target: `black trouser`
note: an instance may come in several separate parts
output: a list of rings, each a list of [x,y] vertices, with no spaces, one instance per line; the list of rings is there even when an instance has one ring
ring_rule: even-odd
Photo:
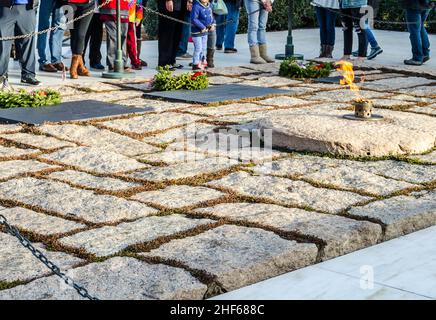
[[[103,21],[101,21],[99,13],[94,13],[87,31],[85,38],[85,45],[83,55],[85,56],[88,42],[89,44],[89,60],[91,65],[100,64],[102,57],[101,52],[101,48],[103,37]]]
[[[159,16],[158,29],[158,42],[159,60],[158,65],[163,67],[167,65],[172,65],[176,63],[176,56],[179,44],[181,38],[182,30],[183,25],[181,23],[165,18]],[[184,17],[186,10],[185,6],[183,6],[181,11],[168,12],[167,10],[158,10],[162,13],[177,19],[184,20]]]
[[[342,24],[343,28],[344,38],[344,55],[351,55],[352,51],[353,41],[353,26],[358,36],[358,57],[366,57],[368,43],[367,42],[366,32],[361,28],[360,23],[361,19],[364,15],[364,13],[360,13],[360,8],[341,8],[340,11]]]
[[[70,42],[71,40],[71,46],[72,54],[76,54],[83,55],[85,48],[85,40],[88,29],[93,16],[93,13],[83,18],[74,22],[74,28],[70,30],[71,37]],[[78,6],[74,13],[74,18],[76,18],[84,13],[94,9],[94,1],[91,1],[89,4],[83,5]]]
[[[35,31],[36,27],[36,9],[27,9],[25,5],[15,5],[11,7],[0,7],[0,37],[10,37],[10,36],[27,34]],[[35,50],[36,37],[26,37],[28,38],[20,39],[15,41],[16,49],[19,54],[19,59],[21,67],[21,71],[22,77],[27,76],[35,76],[35,70],[36,61]],[[0,41],[0,76],[7,74],[12,44],[12,40]]]

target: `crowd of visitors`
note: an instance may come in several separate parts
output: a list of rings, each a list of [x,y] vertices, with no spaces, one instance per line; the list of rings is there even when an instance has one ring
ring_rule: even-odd
[[[88,49],[88,63],[90,69],[114,71],[117,52],[117,37],[116,0],[0,0],[0,38],[19,36],[13,40],[0,40],[0,79],[7,79],[8,71],[8,64],[13,43],[15,47],[15,53],[21,65],[21,82],[36,86],[39,82],[35,76],[36,63],[42,72],[69,72],[71,78],[76,79],[83,76],[89,76],[90,72],[85,63],[85,54]],[[192,59],[192,70],[198,70],[214,67],[214,56],[216,49],[228,54],[236,53],[235,38],[238,27],[241,8],[245,7],[248,19],[248,44],[250,51],[250,62],[256,64],[267,63],[275,61],[268,54],[266,36],[268,16],[273,10],[273,0],[156,0],[159,14],[158,21],[158,66],[167,67],[172,70],[183,68],[178,59]],[[338,16],[342,25],[344,37],[343,59],[349,59],[353,54],[358,60],[373,59],[383,52],[375,37],[365,7],[370,6],[375,17],[381,0],[312,0],[319,26],[320,36],[320,58],[332,58],[335,44],[335,30]],[[147,66],[147,62],[141,59],[143,9],[147,0],[120,0],[121,26],[121,41],[123,56],[124,72],[131,72]],[[433,6],[431,0],[398,0],[403,4],[412,50],[412,58],[404,60],[405,65],[421,65],[430,59],[430,45],[425,26],[426,20]],[[63,64],[62,47],[67,30],[69,31],[71,54],[71,65],[67,67]],[[102,62],[101,45],[106,34],[106,67]],[[357,35],[357,50],[353,51],[353,30]],[[194,42],[194,51],[192,55],[188,52],[188,41]],[[40,31],[37,36],[19,37],[31,33],[36,30]],[[72,25],[65,24],[68,17],[75,20]],[[50,28],[54,28],[49,32],[42,32]],[[36,61],[36,48],[39,56]]]

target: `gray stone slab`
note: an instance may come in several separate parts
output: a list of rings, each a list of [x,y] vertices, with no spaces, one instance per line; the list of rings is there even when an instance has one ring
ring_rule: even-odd
[[[89,230],[66,237],[59,240],[61,244],[66,246],[84,250],[99,257],[108,256],[116,253],[132,245],[152,241],[160,237],[169,236],[180,232],[189,230],[201,225],[206,224],[213,223],[213,220],[205,219],[190,219],[183,215],[169,215],[167,216],[155,216],[143,218],[133,222],[126,223],[122,223],[116,226],[106,226],[101,228]]]
[[[91,264],[71,270],[67,274],[88,289],[90,294],[94,295],[102,300],[159,300],[188,299],[202,299],[208,287],[201,283],[185,270],[161,264],[149,264],[133,258],[123,257],[115,257],[104,262]],[[28,284],[19,286],[11,289],[0,291],[0,300],[76,300],[83,299],[71,288],[62,283],[56,275],[36,280]]]
[[[318,250],[314,244],[300,243],[283,239],[271,232],[255,228],[249,228],[229,225],[225,225],[205,232],[199,235],[169,242],[156,249],[142,255],[156,257],[180,261],[192,268],[203,270],[217,276],[218,281],[222,283],[225,289],[230,290],[257,282],[306,266],[315,262]]]
[[[33,108],[20,108],[0,109],[0,122],[12,124],[16,123],[35,124],[41,124],[45,122],[58,122],[80,120],[95,118],[107,117],[132,113],[143,112],[143,109],[128,108],[119,105],[92,100],[81,100],[83,101],[67,102],[53,106]]]
[[[262,226],[271,227],[286,232],[295,232],[301,235],[312,236],[325,242],[323,259],[328,259],[360,249],[375,244],[381,239],[382,233],[382,229],[380,225],[369,222],[353,220],[340,216],[311,212],[300,209],[283,207],[275,205],[255,203],[228,203],[216,205],[212,207],[196,209],[195,212],[212,215],[219,218],[226,218],[238,221],[261,224]]]
[[[24,174],[29,173],[35,173],[44,171],[50,169],[56,169],[61,167],[50,165],[34,160],[11,160],[9,161],[4,161],[0,162],[0,179],[7,179],[15,176]]]
[[[216,190],[204,187],[195,187],[184,185],[174,185],[161,190],[143,192],[135,195],[131,199],[139,200],[148,203],[150,203],[168,208],[179,208],[197,205],[197,204],[217,199],[226,195],[226,194]]]
[[[116,222],[122,220],[141,218],[157,212],[157,210],[136,201],[131,201],[118,197],[106,195],[98,195],[91,191],[87,190],[73,188],[66,184],[55,181],[43,180],[32,178],[23,178],[21,179],[15,179],[0,183],[0,198],[8,200],[21,202],[30,206],[34,206],[66,216],[80,218],[93,223],[112,222]]]
[[[436,193],[433,189],[432,191],[424,191],[411,193],[410,195],[399,196],[371,203],[362,207],[354,207],[348,212],[353,215],[367,218],[371,218],[379,220],[385,224],[385,233],[384,237],[386,241],[436,224]]]
[[[24,248],[16,238],[8,234],[2,233],[0,231],[0,271],[0,282],[27,281],[39,277],[48,275],[52,272],[47,267],[36,259],[28,249]],[[61,252],[55,252],[46,250],[45,246],[38,243],[34,245],[45,254],[46,254],[48,258],[57,264],[61,269],[65,270],[77,265],[83,261],[83,260]],[[3,292],[5,291],[0,291],[0,296]]]
[[[153,92],[145,93],[144,98],[153,98],[162,99],[170,101],[178,101],[192,103],[205,104],[224,101],[234,101],[246,98],[254,98],[274,94],[286,94],[287,91],[273,88],[251,86],[235,84],[230,84],[226,85],[212,86],[206,89],[196,91],[193,95],[193,91],[187,90]]]
[[[15,207],[11,208],[6,208],[0,212],[5,216],[8,221],[14,226],[37,234],[50,236],[64,233],[74,231],[79,229],[86,228],[86,225],[71,221],[41,213],[20,207]]]
[[[53,149],[76,146],[76,144],[69,142],[60,140],[52,137],[48,137],[44,135],[38,135],[26,133],[16,133],[12,134],[5,134],[0,136],[1,138],[22,144],[28,145],[36,148],[48,150]]]
[[[0,158],[17,157],[28,155],[32,155],[40,153],[41,151],[37,149],[24,149],[13,147],[7,147],[0,145]]]
[[[246,196],[258,198],[264,198],[279,203],[297,206],[308,206],[317,210],[332,213],[337,213],[355,204],[370,200],[372,198],[362,196],[351,192],[315,187],[303,181],[296,181],[284,178],[268,176],[253,176],[245,172],[235,172],[221,179],[212,181],[206,184],[211,186],[227,188]]]

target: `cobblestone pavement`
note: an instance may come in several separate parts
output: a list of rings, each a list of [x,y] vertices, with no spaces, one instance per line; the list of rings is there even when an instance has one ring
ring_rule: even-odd
[[[288,94],[207,106],[199,106],[141,99],[146,84],[143,79],[107,82],[86,82],[60,87],[65,101],[93,99],[144,108],[143,114],[61,124],[49,123],[40,126],[0,125],[0,213],[4,216],[74,279],[87,288],[91,294],[103,299],[203,299],[344,254],[436,224],[436,152],[434,148],[422,154],[359,159],[277,149],[270,152],[256,145],[255,122],[266,117],[279,118],[296,110],[340,110],[345,112],[354,96],[340,86],[285,79],[277,76],[278,64],[213,69],[211,83],[237,83],[286,89]],[[420,125],[427,138],[435,140],[436,113],[436,80],[429,75],[408,75],[400,69],[367,71],[361,95],[374,100],[379,112],[394,112],[398,119],[414,118],[408,129],[419,130]],[[4,230],[0,228],[0,299],[80,299],[73,290],[65,286]],[[229,147],[214,142],[237,141]]]

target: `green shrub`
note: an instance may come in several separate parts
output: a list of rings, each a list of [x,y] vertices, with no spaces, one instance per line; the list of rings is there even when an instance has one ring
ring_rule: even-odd
[[[27,92],[23,90],[16,92],[4,91],[0,91],[0,108],[14,108],[21,107],[25,108],[47,106],[58,104],[61,102],[61,98],[60,93],[54,90],[50,89],[41,89],[30,92]]]
[[[191,74],[191,72],[178,75],[173,75],[173,72],[169,70],[168,66],[164,68],[159,67],[158,72],[153,79],[151,86],[153,90],[160,91],[166,91],[186,89],[189,90],[197,90],[206,89],[208,86],[208,80],[206,74],[201,71],[196,72]]]
[[[279,75],[285,77],[302,79],[311,78],[317,78],[328,77],[334,68],[333,63],[318,63],[314,62],[304,63],[294,58],[288,58],[283,61],[280,66]]]

